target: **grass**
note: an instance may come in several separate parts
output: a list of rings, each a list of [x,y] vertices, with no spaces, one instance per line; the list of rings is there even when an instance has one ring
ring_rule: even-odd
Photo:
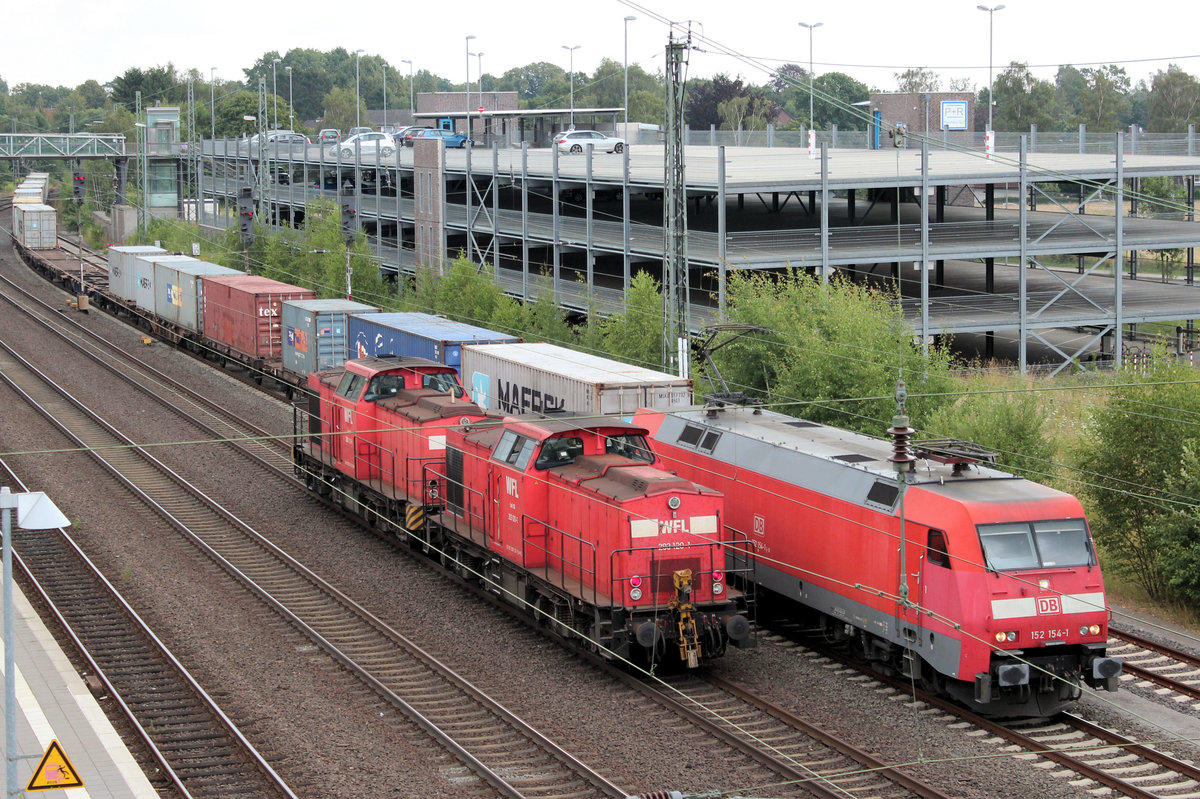
[[[1106,570],[1104,574],[1105,590],[1108,602],[1128,609],[1146,613],[1183,628],[1194,634],[1200,635],[1200,617],[1195,610],[1176,603],[1164,603],[1151,599],[1139,585],[1125,577]]]

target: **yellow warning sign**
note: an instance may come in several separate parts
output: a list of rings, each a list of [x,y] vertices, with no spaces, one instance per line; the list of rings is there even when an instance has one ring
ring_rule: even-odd
[[[52,740],[26,788],[25,791],[37,791],[84,787],[84,783],[77,773],[57,741]]]

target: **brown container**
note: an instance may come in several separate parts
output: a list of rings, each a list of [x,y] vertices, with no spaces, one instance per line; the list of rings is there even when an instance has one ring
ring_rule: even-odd
[[[205,278],[203,301],[203,335],[210,340],[226,345],[238,353],[265,360],[281,360],[283,347],[282,322],[282,304],[286,301],[315,299],[315,292],[260,276],[250,275],[220,275]]]

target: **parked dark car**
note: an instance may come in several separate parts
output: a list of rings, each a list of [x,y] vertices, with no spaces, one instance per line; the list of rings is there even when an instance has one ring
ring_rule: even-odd
[[[411,126],[401,131],[396,137],[396,141],[405,146],[412,146],[413,139],[419,136],[422,132],[431,128],[424,126]]]

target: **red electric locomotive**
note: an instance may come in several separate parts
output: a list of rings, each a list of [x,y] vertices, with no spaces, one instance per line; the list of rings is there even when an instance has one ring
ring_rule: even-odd
[[[743,594],[727,585],[722,520],[723,498],[716,492],[658,468],[645,439],[646,429],[617,421],[579,417],[524,417],[451,430],[447,439],[445,506],[440,521],[456,560],[467,558],[486,586],[511,603],[535,609],[538,618],[562,634],[583,639],[608,656],[645,656],[652,662],[676,656],[689,667],[724,653],[727,643],[750,646]]]
[[[755,585],[767,595],[791,599],[832,639],[846,640],[864,655],[994,716],[1048,715],[1078,699],[1080,682],[1115,691],[1122,662],[1106,656],[1108,615],[1102,579],[1080,502],[1075,497],[977,463],[979,452],[952,442],[914,442],[914,459],[903,493],[892,464],[893,443],[748,406],[713,406],[708,409],[669,413],[642,410],[634,420],[651,430],[655,448],[667,467],[726,494],[726,523],[731,532],[748,535],[756,553]]]

